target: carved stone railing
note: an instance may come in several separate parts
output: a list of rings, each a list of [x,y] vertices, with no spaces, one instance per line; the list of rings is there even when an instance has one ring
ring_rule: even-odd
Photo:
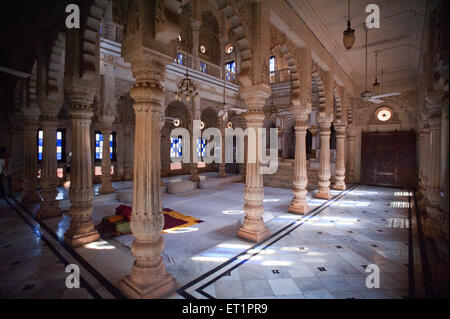
[[[270,83],[272,84],[276,84],[286,82],[291,82],[290,71],[287,67],[286,69],[281,69],[270,73]]]
[[[197,71],[202,72],[217,78],[222,79],[225,73],[226,79],[229,83],[238,84],[238,75],[232,72],[228,71],[224,71],[220,66],[199,58],[199,66]],[[176,57],[173,62],[181,65],[186,66],[187,65],[189,69],[194,69],[194,65],[192,55],[189,55],[189,59],[187,59],[187,54],[183,51],[178,51]]]

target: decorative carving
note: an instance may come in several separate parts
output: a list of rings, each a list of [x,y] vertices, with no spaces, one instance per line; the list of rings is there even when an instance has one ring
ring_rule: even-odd
[[[161,32],[162,31],[166,28],[167,22],[167,21],[164,10],[164,1],[162,0],[156,0],[155,15],[155,33]]]

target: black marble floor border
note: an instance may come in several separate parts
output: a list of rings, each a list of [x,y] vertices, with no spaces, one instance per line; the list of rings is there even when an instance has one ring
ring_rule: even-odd
[[[23,215],[8,199],[4,199],[7,203],[25,223],[27,225],[31,228],[32,232],[34,232],[45,244],[59,260],[66,267],[69,263],[58,251],[50,242],[39,229],[23,216]],[[92,286],[90,286],[86,280],[80,274],[80,280],[81,286],[85,288],[91,294],[94,299],[103,299]]]
[[[55,241],[63,248],[78,262],[110,293],[116,298],[120,299],[124,299],[126,298],[120,290],[107,279],[98,271],[87,261],[80,255],[70,246],[63,241],[50,227],[40,220],[25,206],[21,203],[15,198],[12,198],[16,204],[22,208],[26,213],[48,233],[52,236]],[[14,208],[17,211],[18,210]]]
[[[199,277],[186,284],[177,290],[178,294],[187,299],[194,299],[196,298],[186,291],[187,289],[222,269],[239,258],[238,257],[248,254],[249,251],[269,241],[293,225],[306,218],[310,219],[318,214],[326,208],[332,203],[344,197],[348,192],[357,188],[360,184],[353,184],[346,190],[341,192],[312,210],[312,211],[287,225],[273,234],[271,236],[233,257],[227,261],[216,267]],[[229,270],[223,272],[202,286],[196,289],[196,291],[209,299],[216,299],[213,297],[202,290],[225,275]],[[299,224],[263,248],[258,251],[261,251],[266,249],[282,238],[286,236],[305,223]],[[253,257],[260,253],[255,251],[249,258],[243,260],[239,263],[231,268],[231,271],[240,266]]]

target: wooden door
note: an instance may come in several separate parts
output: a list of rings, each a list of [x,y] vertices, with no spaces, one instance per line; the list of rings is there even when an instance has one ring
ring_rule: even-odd
[[[412,188],[415,184],[415,160],[416,154],[415,147],[416,143],[415,138],[415,132],[409,132],[370,133],[362,133],[362,140],[361,165],[361,183],[371,185],[399,187]]]

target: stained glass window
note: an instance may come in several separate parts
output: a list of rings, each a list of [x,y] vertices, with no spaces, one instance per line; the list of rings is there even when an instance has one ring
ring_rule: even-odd
[[[65,153],[64,155],[65,147],[65,136],[63,130],[57,130],[56,135],[56,151],[57,161],[64,161],[65,159]],[[43,130],[39,128],[38,133],[38,161],[42,161],[43,157]]]
[[[270,73],[275,72],[275,56],[271,56],[269,62],[269,71],[272,72]]]
[[[170,158],[180,158],[182,155],[182,137],[180,136],[176,138],[172,137],[171,138]]]
[[[63,148],[63,136],[62,131],[57,131],[57,160],[60,161],[62,160]]]
[[[41,161],[42,161],[43,157],[43,131],[40,129],[38,132],[38,160]]]
[[[201,62],[200,63],[200,71],[206,73],[207,71],[207,65],[205,63]]]
[[[204,139],[200,138],[198,138],[197,143],[197,156],[199,160],[203,161],[203,159],[206,155],[206,142]]]
[[[226,72],[226,80],[229,81],[233,80],[235,79],[236,67],[235,61],[230,61],[225,64]]]
[[[96,160],[100,160],[102,159],[103,145],[104,141],[103,140],[103,134],[99,132],[95,132],[95,158]],[[114,161],[116,157],[115,155],[116,151],[116,145],[115,140],[117,135],[113,132],[110,136],[109,142],[110,150],[110,159]]]
[[[174,62],[179,64],[184,65],[185,58],[183,54],[181,53],[177,53],[177,58],[174,59]]]

